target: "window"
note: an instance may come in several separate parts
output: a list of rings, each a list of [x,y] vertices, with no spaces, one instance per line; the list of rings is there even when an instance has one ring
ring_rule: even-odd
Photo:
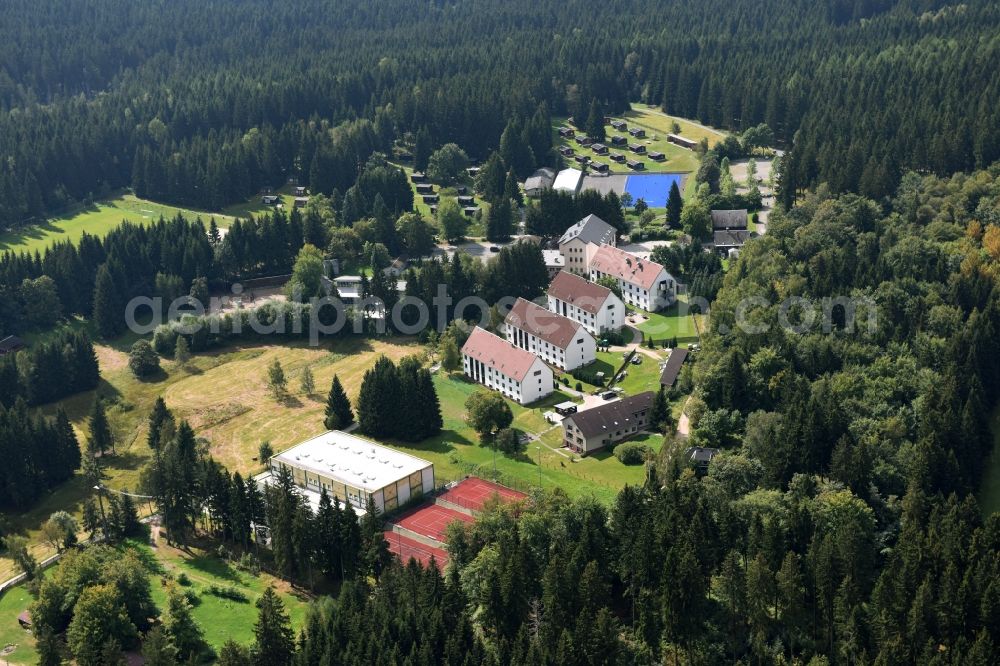
[[[542,373],[542,371],[541,370],[537,370],[533,373],[535,377],[536,376],[540,376]]]

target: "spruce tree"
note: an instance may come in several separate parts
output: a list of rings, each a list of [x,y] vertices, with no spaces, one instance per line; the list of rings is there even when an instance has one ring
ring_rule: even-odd
[[[102,338],[109,339],[117,336],[122,330],[124,325],[119,294],[107,264],[102,264],[98,269],[96,274],[93,300],[93,318],[97,331]]]
[[[337,430],[345,428],[354,422],[354,416],[349,399],[337,375],[335,375],[332,382],[327,401],[324,423],[325,427],[330,430]]]
[[[441,363],[443,369],[448,372],[455,372],[461,369],[462,365],[462,361],[461,352],[453,336],[446,334],[441,337],[440,345]]]
[[[681,215],[683,207],[683,200],[677,183],[675,180],[671,185],[669,192],[667,203],[666,217],[667,227],[674,229],[680,228],[681,219]]]
[[[145,666],[174,666],[178,663],[177,658],[177,651],[164,630],[160,627],[154,627],[147,634],[143,642],[142,654],[145,660]]]
[[[115,447],[114,438],[107,418],[103,400],[98,397],[93,404],[89,422],[90,437],[88,439],[88,451],[93,455],[99,454],[103,455],[110,449],[114,455]]]
[[[181,366],[185,366],[191,357],[190,349],[186,337],[182,335],[179,335],[175,344],[174,357],[174,362]]]
[[[289,618],[285,611],[283,603],[272,587],[268,587],[256,603],[259,613],[254,629],[255,642],[252,651],[253,663],[257,666],[287,666],[291,664],[294,651],[294,637]]]

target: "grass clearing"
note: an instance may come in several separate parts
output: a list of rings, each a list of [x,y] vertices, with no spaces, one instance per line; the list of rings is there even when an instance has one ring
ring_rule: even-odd
[[[710,148],[720,141],[725,137],[725,133],[690,120],[665,114],[654,105],[632,104],[632,110],[625,113],[623,117],[643,126],[663,134],[673,133],[672,125],[676,122],[680,128],[680,135],[698,142],[703,138],[707,138]]]
[[[238,570],[212,553],[193,547],[183,551],[167,545],[165,539],[158,538],[154,548],[144,541],[130,541],[124,547],[139,550],[143,561],[150,565],[150,586],[152,599],[161,613],[167,608],[167,579],[176,579],[182,572],[191,582],[181,589],[193,591],[197,596],[197,603],[193,604],[192,616],[202,630],[207,643],[217,651],[230,639],[245,645],[253,641],[253,627],[257,619],[256,601],[270,585],[282,599],[296,634],[304,624],[310,597],[287,583],[266,573],[256,575]],[[0,651],[6,645],[17,645],[12,652],[0,658],[0,663],[17,665],[38,663],[33,634],[20,628],[16,617],[34,601],[25,585],[19,585],[0,595]],[[246,601],[236,601],[219,597],[207,592],[211,586],[236,589],[246,597]]]
[[[555,450],[561,446],[562,429],[545,422],[542,414],[556,404],[570,397],[558,391],[539,403],[526,408],[510,402],[515,418],[513,427],[542,435],[540,441],[529,441],[524,452],[512,457],[497,451],[495,458],[497,472],[525,487],[560,487],[572,497],[592,496],[605,503],[610,503],[625,484],[641,484],[645,478],[642,466],[625,466],[612,456],[593,456],[581,459],[567,452]],[[494,449],[480,444],[478,436],[464,421],[464,404],[469,395],[481,387],[460,377],[439,373],[434,378],[441,404],[445,430],[438,436],[417,444],[390,442],[390,446],[434,462],[437,481],[461,479],[476,465],[480,466],[480,473],[488,477],[493,472]]]
[[[226,229],[235,219],[230,215],[193,210],[166,205],[139,198],[131,194],[123,194],[85,206],[79,206],[62,215],[25,228],[0,233],[0,251],[29,252],[42,251],[56,241],[78,242],[84,231],[102,238],[125,220],[138,224],[151,224],[161,217],[171,218],[179,213],[191,221],[199,217],[207,224],[210,218],[214,217],[218,226]]]
[[[648,318],[637,327],[647,340],[652,336],[656,342],[676,337],[679,345],[698,341],[699,338],[693,315],[689,313],[681,314],[680,301],[666,309],[653,313],[643,312],[642,315]]]
[[[117,442],[117,455],[106,458],[103,483],[112,489],[137,488],[141,469],[152,454],[146,443],[146,420],[157,396],[162,395],[177,417],[189,420],[199,436],[209,442],[212,455],[231,470],[246,475],[259,471],[257,452],[260,442],[268,439],[277,452],[322,431],[325,398],[334,374],[338,374],[350,397],[355,399],[364,373],[381,353],[395,360],[424,350],[410,339],[387,341],[348,338],[310,348],[304,341],[271,345],[249,343],[195,355],[186,368],[177,367],[172,361],[162,361],[164,375],[157,381],[139,381],[127,368],[128,349],[134,339],[128,337],[96,346],[103,378],[96,392],[113,401],[107,413]],[[94,494],[80,473],[24,512],[11,517],[12,528],[25,534],[32,541],[31,551],[39,560],[55,552],[39,538],[41,526],[55,510],[65,510],[80,518],[84,500]],[[82,446],[86,441],[87,421],[96,393],[90,390],[40,409],[50,416],[62,405],[74,426]],[[288,380],[289,397],[279,402],[273,398],[265,386],[266,367],[274,359],[280,360]],[[314,372],[316,395],[302,396],[298,379],[306,364]],[[11,559],[0,557],[0,581],[17,573]]]
[[[0,655],[0,663],[9,664],[18,666],[37,663],[37,655],[35,651],[35,639],[32,633],[21,628],[17,619],[18,615],[25,610],[33,600],[26,587],[22,584],[11,588],[4,592],[0,593],[0,651],[10,650]]]

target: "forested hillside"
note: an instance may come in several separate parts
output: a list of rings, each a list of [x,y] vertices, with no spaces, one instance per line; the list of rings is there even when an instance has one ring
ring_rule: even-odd
[[[509,125],[514,136],[555,114],[584,115],[595,98],[609,112],[621,111],[629,101],[644,101],[723,128],[742,129],[766,122],[792,154],[782,186],[786,203],[800,189],[824,180],[833,188],[880,196],[891,193],[907,168],[945,173],[986,166],[1000,156],[1000,53],[1000,8],[988,0],[952,4],[936,0],[810,2],[806,1],[553,2],[532,0],[411,3],[403,0],[325,2],[316,0],[222,2],[95,0],[61,3],[10,0],[0,15],[0,217],[2,225],[19,224],[65,205],[123,187],[162,201],[213,208],[241,200],[294,174],[324,193],[349,188],[372,148],[388,152],[396,138],[432,146],[454,140],[471,155],[484,160]],[[535,141],[533,162],[552,163],[550,147]]]

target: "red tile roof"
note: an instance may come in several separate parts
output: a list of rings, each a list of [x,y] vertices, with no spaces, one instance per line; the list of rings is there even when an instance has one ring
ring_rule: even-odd
[[[505,319],[505,323],[525,331],[547,342],[560,349],[566,349],[578,334],[582,328],[580,324],[529,301],[519,297]]]
[[[553,279],[549,286],[547,293],[553,297],[576,306],[587,312],[596,315],[612,292],[607,288],[568,272],[562,270]]]
[[[646,260],[614,247],[607,245],[602,245],[591,261],[590,268],[599,272],[610,275],[639,286],[647,291],[651,291],[664,268],[661,264]]]
[[[462,353],[486,365],[519,382],[525,378],[537,358],[534,354],[515,346],[506,340],[491,333],[482,328],[476,327],[462,349]]]

